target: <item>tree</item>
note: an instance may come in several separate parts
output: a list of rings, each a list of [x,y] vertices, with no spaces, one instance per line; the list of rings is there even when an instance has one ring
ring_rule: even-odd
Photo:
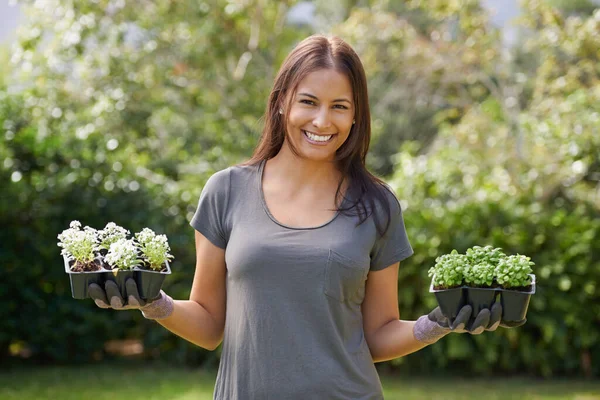
[[[507,252],[531,255],[542,290],[532,298],[528,323],[519,330],[502,332],[484,341],[478,338],[452,338],[434,350],[439,354],[449,354],[451,358],[435,361],[441,364],[471,361],[470,354],[477,351],[486,362],[469,365],[483,372],[498,369],[514,372],[522,368],[547,376],[555,374],[583,374],[596,377],[600,370],[590,362],[600,353],[600,338],[594,327],[599,323],[599,296],[595,282],[599,280],[600,251],[597,238],[600,233],[600,210],[598,162],[600,158],[600,137],[598,130],[600,74],[597,50],[600,46],[597,35],[599,11],[588,17],[565,16],[541,1],[524,2],[524,15],[521,22],[530,32],[523,48],[535,62],[514,64],[515,57],[507,57],[496,67],[499,72],[491,78],[497,90],[490,90],[485,101],[471,103],[458,121],[445,122],[427,154],[417,154],[408,144],[399,156],[392,182],[403,202],[409,232],[416,254],[404,267],[404,273],[417,288],[421,280],[419,266],[431,264],[436,256],[455,248],[461,251],[474,245],[490,244],[504,248]],[[554,351],[544,351],[549,345]]]
[[[34,359],[65,360],[87,359],[103,354],[103,344],[106,340],[144,332],[148,346],[172,350],[170,355],[184,359],[207,358],[202,352],[195,351],[153,324],[141,324],[142,317],[132,313],[109,315],[98,312],[91,303],[70,300],[68,282],[62,268],[55,237],[74,219],[99,229],[112,220],[135,232],[146,226],[168,235],[175,258],[168,290],[181,299],[189,292],[194,263],[192,231],[187,225],[205,180],[215,171],[248,158],[260,130],[260,120],[277,67],[293,45],[307,34],[305,28],[286,26],[285,19],[290,2],[273,3],[262,0],[243,2],[212,0],[201,3],[190,1],[48,1],[22,1],[22,9],[27,17],[11,56],[12,66],[8,71],[7,86],[0,90],[0,126],[4,128],[0,152],[4,156],[1,218],[7,251],[1,255],[10,277],[0,298],[10,306],[4,310],[7,327],[0,338],[0,355],[20,346]],[[84,336],[86,340],[69,340]]]
[[[379,175],[388,176],[393,170],[394,158],[403,143],[410,141],[417,144],[421,153],[425,153],[437,135],[439,119],[457,122],[472,103],[483,101],[491,91],[499,90],[495,79],[499,78],[496,66],[501,56],[499,33],[488,24],[488,16],[478,1],[460,2],[425,2],[413,1],[401,3],[382,0],[369,2],[370,7],[357,7],[349,10],[349,17],[333,30],[351,42],[363,60],[368,77],[373,118],[373,143],[371,155],[369,159],[370,165]]]

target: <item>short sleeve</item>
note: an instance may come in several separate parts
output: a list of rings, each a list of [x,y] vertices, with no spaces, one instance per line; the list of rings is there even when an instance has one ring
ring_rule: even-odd
[[[229,238],[229,234],[226,228],[226,220],[230,186],[230,179],[229,168],[213,174],[206,183],[201,193],[196,211],[190,222],[190,225],[205,236],[208,240],[216,246],[223,249],[226,247]]]
[[[405,259],[413,254],[413,250],[408,239],[404,223],[401,207],[396,197],[390,190],[386,190],[390,207],[390,221],[388,229],[383,236],[378,235],[371,252],[371,270],[380,270]],[[381,213],[384,218],[386,213]]]

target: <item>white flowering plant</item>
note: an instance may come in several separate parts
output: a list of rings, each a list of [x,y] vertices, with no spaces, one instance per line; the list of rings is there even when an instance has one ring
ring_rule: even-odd
[[[58,235],[58,246],[62,248],[61,254],[71,261],[70,265],[71,271],[76,272],[96,271],[103,268],[108,269],[131,270],[137,267],[144,269],[156,271],[163,271],[166,267],[166,262],[174,257],[169,253],[170,249],[166,235],[158,235],[149,228],[145,228],[140,232],[136,233],[133,238],[129,238],[130,231],[112,222],[107,223],[103,230],[97,230],[87,226],[83,228],[79,221],[74,220],[70,223],[70,227]]]
[[[104,258],[113,270],[115,269],[124,270],[130,270],[139,265],[143,262],[138,257],[138,247],[133,239],[122,238],[111,244],[107,253]]]
[[[66,256],[68,260],[73,262],[70,268],[73,271],[94,271],[100,269],[100,265],[95,262],[95,252],[97,249],[97,231],[89,226],[82,227],[81,222],[74,220],[70,222],[70,227],[62,232],[56,237],[59,239],[58,246],[62,248],[61,255]]]
[[[155,271],[159,271],[163,269],[164,263],[174,257],[169,253],[170,249],[166,235],[157,235],[154,231],[149,228],[145,228],[140,232],[136,233],[135,237],[139,245],[143,261],[146,263],[149,268]]]
[[[98,248],[100,249],[109,250],[111,245],[116,242],[122,239],[126,239],[130,232],[130,231],[118,225],[113,222],[108,222],[104,229],[98,231]]]

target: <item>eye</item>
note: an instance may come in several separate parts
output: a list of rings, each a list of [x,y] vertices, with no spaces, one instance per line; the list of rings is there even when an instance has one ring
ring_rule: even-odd
[[[338,105],[334,105],[334,108],[345,110],[348,110],[348,107],[344,105],[340,104],[336,104]]]
[[[306,99],[302,99],[301,101],[300,99],[300,103],[311,105],[312,105],[316,104],[311,100]]]

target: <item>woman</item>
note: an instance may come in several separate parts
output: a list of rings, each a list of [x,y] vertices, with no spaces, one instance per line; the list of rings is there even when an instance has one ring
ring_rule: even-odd
[[[471,307],[465,306],[454,321],[449,321],[437,309],[415,321],[399,320],[397,289],[399,263],[413,253],[405,232],[401,209],[395,196],[385,185],[366,170],[365,161],[370,139],[370,114],[364,70],[356,53],[340,38],[315,35],[302,41],[289,55],[281,67],[269,99],[262,138],[251,160],[212,175],[203,190],[191,224],[195,229],[197,260],[190,300],[174,301],[164,293],[148,304],[139,299],[134,281],[128,281],[128,303],[124,302],[114,284],[108,281],[104,290],[95,284],[89,291],[99,307],[119,309],[137,308],[172,332],[201,347],[213,350],[223,341],[222,353],[214,399],[382,399],[382,389],[373,363],[400,357],[418,350],[452,332],[483,333],[500,325],[501,305],[480,312],[470,325]]]

